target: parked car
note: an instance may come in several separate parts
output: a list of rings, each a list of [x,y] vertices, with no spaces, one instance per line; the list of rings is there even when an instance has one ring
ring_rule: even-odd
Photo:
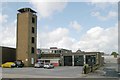
[[[36,63],[35,63],[34,67],[37,68],[43,68],[44,67],[44,63],[38,62]]]
[[[45,63],[44,66],[44,68],[51,69],[49,68],[54,68],[54,65],[51,63]]]
[[[7,62],[3,64],[0,66],[3,68],[10,68],[15,67],[15,63],[13,62]]]
[[[24,67],[24,62],[23,64],[22,60],[17,60],[13,63],[15,63],[15,67],[22,67],[20,68]]]

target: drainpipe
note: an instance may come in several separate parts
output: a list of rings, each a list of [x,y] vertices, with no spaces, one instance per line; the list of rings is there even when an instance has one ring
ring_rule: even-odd
[[[72,66],[74,66],[74,55],[72,55]]]
[[[83,55],[84,61],[84,66],[86,63],[86,55]]]

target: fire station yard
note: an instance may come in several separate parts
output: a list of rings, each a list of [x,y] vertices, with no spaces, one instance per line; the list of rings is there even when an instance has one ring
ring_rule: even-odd
[[[5,78],[74,78],[82,76],[82,67],[79,66],[75,67],[70,66],[72,67],[65,66],[67,67],[56,67],[52,69],[37,68],[29,68],[31,67],[27,68],[3,68],[2,71],[2,77]]]
[[[110,69],[116,69],[117,71],[118,67],[118,64],[117,63],[113,63],[109,62],[111,63],[106,63],[105,65],[94,72],[86,74],[82,74],[82,71],[83,67],[81,66],[68,66],[56,67],[52,69],[36,68],[31,67],[17,68],[3,68],[2,71],[2,78],[114,78],[112,77],[117,78],[119,77],[114,74],[118,73]],[[109,71],[106,71],[107,70]]]

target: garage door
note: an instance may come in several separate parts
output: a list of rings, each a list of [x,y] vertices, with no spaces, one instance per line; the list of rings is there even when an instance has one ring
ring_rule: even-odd
[[[72,56],[64,56],[64,66],[72,66]]]
[[[83,56],[76,55],[75,57],[74,55],[74,66],[83,66],[84,64],[84,60]]]

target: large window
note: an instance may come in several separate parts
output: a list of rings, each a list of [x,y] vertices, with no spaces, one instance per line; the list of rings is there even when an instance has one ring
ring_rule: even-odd
[[[31,48],[31,53],[34,54],[34,47]]]
[[[33,26],[32,29],[32,33],[36,32],[35,31]]]
[[[34,37],[32,37],[32,43],[34,43]]]
[[[36,18],[32,17],[32,23],[35,23],[35,19]]]

